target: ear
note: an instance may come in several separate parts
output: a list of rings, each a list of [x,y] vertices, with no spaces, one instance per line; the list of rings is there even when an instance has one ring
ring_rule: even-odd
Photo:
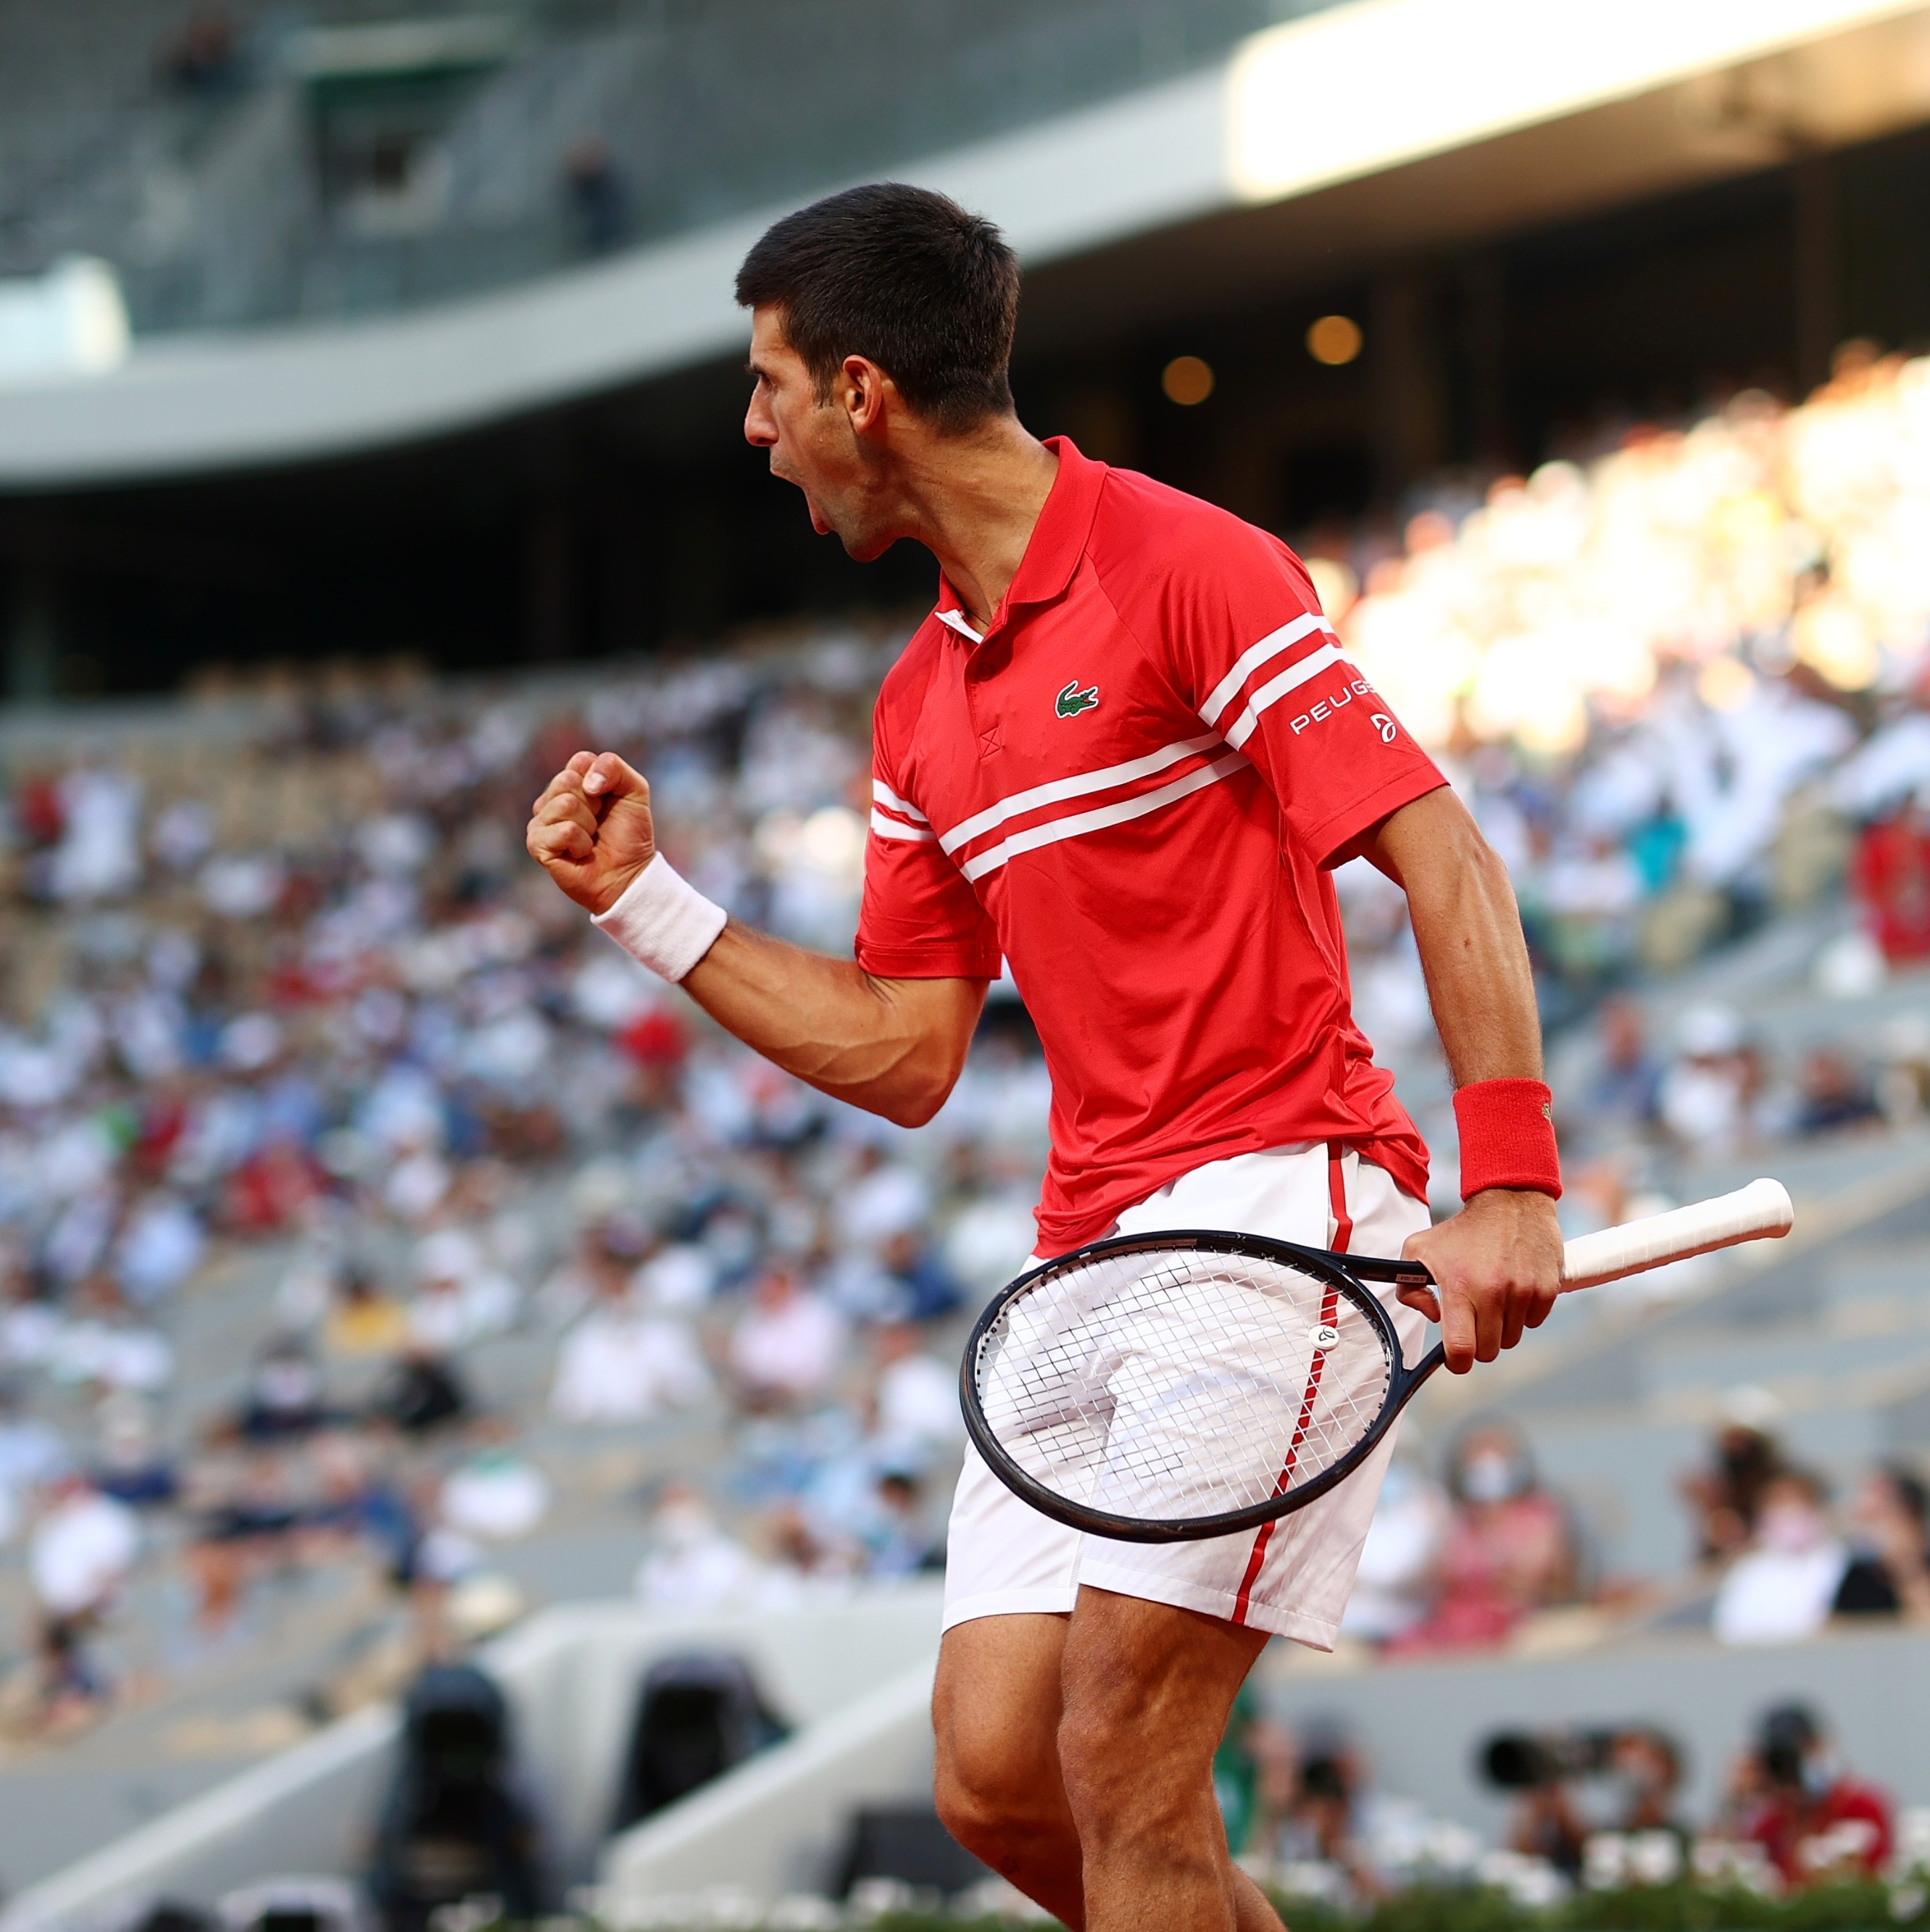
[[[891,403],[898,399],[896,382],[875,363],[860,356],[848,356],[841,365],[836,391],[837,399],[845,409],[855,435],[873,435],[882,428]]]

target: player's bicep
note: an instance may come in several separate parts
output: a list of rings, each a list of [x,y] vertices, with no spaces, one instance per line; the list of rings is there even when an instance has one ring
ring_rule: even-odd
[[[912,818],[909,807],[875,807],[866,856],[863,896],[856,948],[857,960],[866,971],[881,980],[948,979],[989,981],[1000,973],[1000,949],[995,931],[972,889],[943,852],[929,825]]]

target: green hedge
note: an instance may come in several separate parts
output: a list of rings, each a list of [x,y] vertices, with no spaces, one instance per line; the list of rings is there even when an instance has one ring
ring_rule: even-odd
[[[1415,1886],[1365,1912],[1354,1913],[1309,1898],[1276,1896],[1275,1901],[1292,1932],[1899,1932],[1899,1927],[1930,1932],[1930,1904],[1922,1886],[1862,1882],[1822,1886],[1775,1900],[1742,1888],[1712,1889],[1685,1881],[1672,1885],[1580,1892],[1546,1910],[1522,1907],[1499,1889],[1479,1886]],[[920,1912],[889,1912],[862,1923],[872,1932],[1011,1932],[1013,1922],[992,1917],[967,1918]],[[599,1932],[590,1922],[578,1921],[579,1932]],[[1037,1923],[1034,1932],[1052,1932],[1049,1926]],[[561,1921],[545,1924],[560,1932]],[[498,1925],[484,1932],[508,1932]]]
[[[1484,1888],[1414,1886],[1361,1915],[1307,1898],[1275,1899],[1293,1932],[1895,1932],[1900,1924],[1930,1928],[1922,1890],[1868,1882],[1821,1886],[1775,1900],[1741,1888],[1712,1889],[1685,1882],[1665,1886],[1581,1892],[1551,1908],[1538,1911],[1517,1906],[1502,1891]]]

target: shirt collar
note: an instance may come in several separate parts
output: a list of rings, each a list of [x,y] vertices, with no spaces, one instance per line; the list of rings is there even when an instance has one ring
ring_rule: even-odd
[[[1045,438],[1044,445],[1058,456],[1059,469],[1032,532],[1017,572],[993,618],[990,629],[995,629],[1017,606],[1050,602],[1064,592],[1083,554],[1109,466],[1085,458],[1067,436]],[[967,639],[976,639],[957,594],[941,572],[936,616]]]

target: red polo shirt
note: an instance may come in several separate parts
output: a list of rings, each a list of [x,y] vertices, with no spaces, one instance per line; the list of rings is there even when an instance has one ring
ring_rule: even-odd
[[[1183,1172],[1235,1154],[1301,1142],[1343,1141],[1424,1197],[1427,1153],[1352,1017],[1345,947],[1329,868],[1384,817],[1445,782],[1339,648],[1301,564],[1283,544],[1227,513],[1136,474],[1088,460],[1065,439],[1052,440],[1060,468],[1019,571],[982,640],[974,635],[949,585],[884,682],[875,712],[875,798],[857,957],[881,977],[996,976],[1002,953],[1039,1031],[1052,1081],[1052,1152],[1038,1215],[1040,1252],[1057,1253],[1106,1232],[1119,1214]]]

